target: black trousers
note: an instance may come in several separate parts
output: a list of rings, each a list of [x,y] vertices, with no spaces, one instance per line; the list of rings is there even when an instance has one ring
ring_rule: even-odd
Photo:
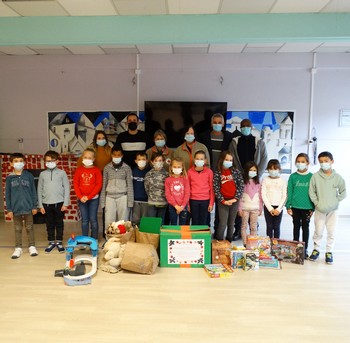
[[[62,241],[63,239],[64,222],[63,221],[65,213],[61,211],[62,205],[63,207],[63,202],[59,203],[53,204],[43,204],[46,213],[45,214],[45,218],[48,236],[48,240],[51,241]]]
[[[283,211],[282,210],[278,216],[272,216],[267,208],[264,205],[264,214],[266,223],[266,227],[267,235],[271,238],[280,238],[280,226],[282,218]],[[279,206],[274,206],[272,207],[276,208]]]
[[[292,208],[293,214],[292,219],[293,217],[293,240],[296,241],[300,241],[300,227],[302,230],[302,240],[305,244],[305,250],[306,252],[308,247],[309,233],[309,225],[312,211],[303,209]]]

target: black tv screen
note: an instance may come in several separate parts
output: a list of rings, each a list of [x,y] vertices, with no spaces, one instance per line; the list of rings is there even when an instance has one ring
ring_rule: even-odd
[[[226,119],[227,102],[199,102],[177,101],[145,101],[144,114],[145,112],[145,131],[153,138],[154,132],[158,129],[162,129],[167,135],[167,145],[172,148],[176,148],[183,143],[184,132],[185,128],[192,124],[194,128],[197,136],[207,130],[210,130],[211,126],[210,120],[212,115],[216,113],[221,113]]]

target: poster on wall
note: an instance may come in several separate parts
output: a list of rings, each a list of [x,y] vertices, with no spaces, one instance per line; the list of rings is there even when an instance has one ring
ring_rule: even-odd
[[[294,112],[286,111],[227,111],[226,118],[226,129],[231,132],[239,135],[240,127],[240,122],[244,119],[249,119],[252,123],[253,127],[252,134],[263,139],[266,145],[269,159],[279,159],[283,173],[291,173],[293,163],[292,158],[293,129],[294,121]]]
[[[133,111],[100,111],[96,112],[48,112],[49,149],[53,150],[59,153],[71,153],[80,156],[84,149],[91,144],[96,130],[102,130],[106,133],[110,146],[114,143],[118,134],[127,129],[126,119],[127,115]],[[139,129],[144,131],[144,112],[139,113],[140,120]]]

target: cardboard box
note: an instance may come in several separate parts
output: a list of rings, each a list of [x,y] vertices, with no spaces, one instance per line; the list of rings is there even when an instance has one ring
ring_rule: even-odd
[[[231,264],[230,253],[231,248],[231,244],[229,241],[225,240],[220,241],[218,240],[212,240],[212,264]]]
[[[244,251],[246,250],[231,250],[231,265],[233,269],[243,269],[244,263]]]
[[[305,246],[304,242],[295,241],[291,241],[273,238],[271,240],[272,243],[271,248],[271,254],[281,261],[288,262],[296,264],[300,264],[303,265],[304,263]]]
[[[210,229],[206,226],[164,226],[161,228],[160,239],[160,267],[171,267],[180,268],[178,267],[190,268],[197,267],[202,268],[206,264],[211,264],[211,234]]]
[[[260,259],[269,258],[271,257],[271,242],[270,237],[266,236],[255,236],[249,235],[247,238],[247,243],[246,245],[248,250],[258,250],[260,254],[259,257]]]
[[[257,250],[245,250],[247,251],[243,251],[244,255],[243,260],[244,258],[244,262],[243,269],[246,271],[252,271],[259,270],[259,251]]]
[[[204,266],[204,269],[211,279],[212,278],[223,278],[230,277],[233,275],[234,271],[231,266],[230,266],[226,264],[210,264]]]

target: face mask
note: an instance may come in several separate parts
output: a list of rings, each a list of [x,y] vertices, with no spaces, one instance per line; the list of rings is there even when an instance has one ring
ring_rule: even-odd
[[[143,160],[139,160],[138,162],[137,160],[137,164],[139,168],[144,168],[146,166],[147,162]]]
[[[176,175],[180,175],[182,172],[182,168],[172,168],[173,173]]]
[[[87,166],[92,166],[93,164],[93,160],[87,159],[83,159],[82,164],[83,162],[84,166],[89,167]]]
[[[135,131],[137,128],[137,123],[135,122],[132,122],[128,123],[128,129],[132,131]]]
[[[119,164],[122,160],[122,158],[120,157],[113,157],[112,160],[114,164]]]
[[[249,171],[248,174],[249,178],[253,178],[257,176],[257,172],[255,171]]]
[[[23,163],[25,162],[15,162],[13,165],[15,170],[19,170],[18,171],[23,169],[25,164]]]
[[[223,167],[226,169],[230,168],[231,166],[232,168],[233,162],[231,161],[225,161],[227,160],[223,161]]]
[[[320,163],[320,166],[322,170],[326,171],[330,169],[331,168],[331,164],[327,162],[323,162],[325,163]]]
[[[271,177],[275,177],[279,176],[279,170],[268,170],[268,172]]]
[[[159,148],[163,148],[165,145],[165,140],[156,140],[155,142],[155,146]]]
[[[302,171],[306,169],[307,169],[307,164],[305,163],[296,163],[296,167],[298,171]]]
[[[98,146],[105,146],[107,142],[106,141],[105,139],[100,139],[102,140],[97,140],[96,143]]]
[[[204,162],[206,161],[202,160],[195,160],[194,163],[195,161],[195,166],[198,167],[203,167],[204,166]]]
[[[218,132],[222,131],[222,124],[213,124],[212,126],[214,131]]]
[[[57,166],[56,162],[50,161],[51,162],[46,162],[45,164],[48,169],[53,169]]]
[[[186,134],[185,136],[185,140],[189,143],[192,143],[193,142],[195,138],[194,135],[190,134]]]
[[[241,130],[242,135],[247,136],[251,134],[251,127],[242,127]]]
[[[154,167],[154,168],[159,169],[163,168],[163,162],[155,162],[153,163]]]

